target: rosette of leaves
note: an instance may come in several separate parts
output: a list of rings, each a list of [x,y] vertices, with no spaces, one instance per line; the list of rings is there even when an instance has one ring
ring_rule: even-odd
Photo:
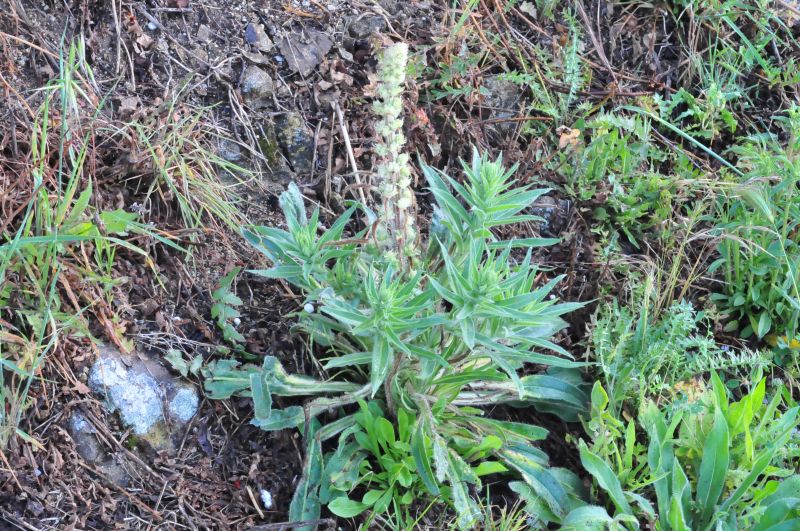
[[[560,276],[539,285],[543,272],[533,263],[531,248],[551,244],[556,240],[533,238],[500,241],[493,229],[538,218],[524,213],[547,190],[515,185],[512,169],[475,153],[471,165],[464,165],[464,183],[422,164],[436,210],[427,247],[405,272],[397,269],[369,236],[369,228],[358,230],[354,214],[359,205],[354,205],[326,229],[319,231],[319,209],[307,216],[302,196],[294,185],[280,197],[288,228],[255,227],[245,231],[246,238],[269,258],[274,267],[252,273],[287,281],[304,293],[306,310],[297,313],[296,331],[307,335],[327,375],[322,381],[287,374],[274,357],[266,359],[263,367],[238,367],[231,361],[209,366],[207,388],[212,397],[252,396],[255,406],[255,424],[266,430],[299,427],[306,436],[308,449],[304,474],[289,515],[298,521],[317,517],[321,505],[337,499],[324,490],[331,483],[330,458],[322,453],[322,443],[339,435],[337,453],[349,444],[359,423],[355,403],[367,399],[385,404],[385,420],[393,423],[395,433],[409,436],[407,448],[420,481],[416,492],[444,501],[456,511],[459,528],[473,527],[482,514],[471,493],[481,490],[480,472],[490,471],[517,481],[547,514],[564,516],[580,502],[580,481],[571,473],[549,467],[548,456],[534,445],[548,434],[539,426],[490,418],[491,406],[530,407],[575,422],[588,403],[588,394],[577,370],[581,365],[551,339],[567,325],[561,317],[581,304],[558,302],[551,293]],[[357,472],[348,499],[373,508],[377,502],[370,488]],[[302,405],[273,410],[272,396],[305,396],[311,398]],[[369,455],[373,476],[381,458]],[[403,503],[402,489],[395,489],[397,504]]]

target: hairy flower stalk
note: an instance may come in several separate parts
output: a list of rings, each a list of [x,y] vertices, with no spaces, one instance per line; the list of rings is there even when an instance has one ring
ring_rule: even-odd
[[[381,246],[392,252],[397,252],[401,262],[416,253],[415,241],[416,237],[409,156],[402,151],[406,141],[403,133],[402,104],[402,95],[405,79],[405,72],[408,56],[408,46],[402,42],[386,48],[378,64],[378,73],[379,85],[377,91],[379,99],[374,105],[374,111],[380,118],[375,129],[382,139],[375,149],[379,159],[376,173],[381,201],[379,208],[379,222],[377,238]]]

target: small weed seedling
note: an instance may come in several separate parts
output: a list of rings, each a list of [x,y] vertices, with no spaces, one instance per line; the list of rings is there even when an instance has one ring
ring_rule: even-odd
[[[216,322],[223,335],[223,339],[227,342],[237,346],[245,341],[244,336],[236,330],[235,326],[241,315],[237,308],[243,304],[242,300],[231,291],[232,283],[242,268],[235,267],[220,280],[218,288],[212,294],[212,298],[213,304],[211,308],[211,316]]]

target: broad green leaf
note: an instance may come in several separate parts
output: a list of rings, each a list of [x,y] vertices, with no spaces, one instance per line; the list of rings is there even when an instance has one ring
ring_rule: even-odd
[[[685,518],[686,508],[684,508],[679,497],[677,496],[673,496],[670,502],[670,507],[668,516],[668,520],[671,531],[692,531],[688,526]]]
[[[86,214],[87,207],[92,196],[92,183],[90,178],[86,187],[75,202],[69,215],[63,222],[64,227],[68,228],[80,220],[81,217]],[[62,199],[61,204],[66,206],[67,202]],[[58,224],[60,221],[57,216],[56,223]]]
[[[320,481],[322,473],[322,451],[319,441],[313,436],[315,423],[312,423],[310,442],[306,454],[306,460],[303,470],[303,475],[293,495],[288,514],[290,520],[298,522],[319,519],[321,512],[321,506],[318,495]],[[299,531],[313,531],[317,526],[305,526],[296,528]]]
[[[481,513],[475,502],[470,496],[466,487],[467,483],[463,475],[464,470],[455,462],[457,458],[452,452],[447,458],[447,475],[451,493],[454,508],[457,514],[457,526],[461,529],[471,529]]]
[[[261,374],[257,373],[252,373],[250,377],[251,393],[254,405],[255,417],[258,421],[266,421],[271,416],[272,399],[268,385],[264,381]]]
[[[182,355],[181,351],[174,349],[169,349],[167,355],[164,356],[164,359],[169,362],[172,367],[179,372],[182,376],[187,377],[189,373],[189,367]]]
[[[328,505],[328,509],[337,516],[343,518],[351,518],[360,514],[370,507],[364,503],[352,500],[351,500],[345,496],[341,496],[332,500]]]
[[[277,279],[292,279],[298,277],[302,274],[302,269],[300,266],[292,265],[276,265],[275,267],[268,269],[252,270],[248,270],[249,273],[268,278]]]
[[[254,372],[260,372],[261,369],[253,366],[246,366],[239,369],[239,363],[234,360],[213,360],[206,368],[204,374],[207,373],[204,385],[207,394],[213,399],[224,399],[229,398],[233,395],[243,395],[245,391],[249,394],[250,390],[250,374]]]
[[[775,222],[773,211],[768,195],[763,188],[758,186],[758,184],[748,184],[740,187],[738,191],[741,197],[747,204],[771,223]]]
[[[750,471],[745,477],[740,484],[720,506],[719,511],[723,513],[727,512],[739,500],[743,497],[766,469],[772,461],[779,447],[786,443],[784,440],[771,445],[767,448],[762,450],[759,456],[755,461]]]
[[[767,311],[762,312],[759,318],[757,327],[756,332],[759,338],[763,338],[770,331],[772,327],[772,321]]]
[[[475,474],[480,477],[486,475],[507,472],[508,468],[499,462],[493,461],[483,461],[477,466],[473,468]]]
[[[393,424],[387,419],[383,417],[379,417],[375,422],[376,433],[379,435],[379,442],[381,442],[384,447],[384,451],[387,451],[388,447],[394,444],[396,440]]]
[[[285,429],[298,427],[302,425],[305,419],[305,415],[302,407],[298,406],[290,406],[281,410],[273,410],[268,418],[264,419],[253,418],[250,423],[265,431],[276,431]]]
[[[697,487],[696,501],[699,507],[702,522],[709,522],[714,513],[716,504],[724,488],[729,462],[729,451],[728,424],[721,410],[715,408],[713,425],[706,439],[703,449],[703,455],[700,466]]]
[[[508,465],[518,470],[527,484],[541,501],[545,503],[548,511],[559,518],[565,516],[569,509],[569,500],[567,492],[564,487],[550,471],[547,467],[547,456],[543,452],[528,445],[509,445],[509,449],[503,449],[499,453]]]
[[[768,505],[765,511],[761,513],[756,524],[751,531],[793,531],[800,528],[800,518],[797,517],[797,510],[800,503],[800,498],[778,498]]]
[[[572,510],[563,520],[561,530],[580,531],[596,529],[600,530],[605,529],[607,525],[612,523],[614,519],[609,515],[605,508],[592,505],[588,505]]]
[[[362,500],[362,504],[368,506],[372,506],[378,501],[380,497],[384,495],[385,491],[381,490],[371,490],[364,494]]]
[[[598,411],[605,411],[606,408],[609,402],[609,398],[600,381],[595,381],[591,393],[591,403],[592,407]]]
[[[558,238],[524,238],[520,239],[514,239],[488,243],[487,247],[493,250],[504,249],[510,246],[514,248],[523,247],[521,248],[543,247],[555,245],[562,241]]]
[[[369,364],[372,360],[372,352],[354,352],[347,354],[332,358],[326,362],[323,366],[326,369],[346,367],[358,365],[364,365]]]
[[[600,487],[607,492],[613,503],[622,514],[633,515],[632,510],[626,499],[621,485],[618,479],[614,473],[604,460],[590,451],[585,442],[582,439],[579,444],[579,450],[581,462],[583,466],[595,479]]]
[[[376,340],[372,354],[371,369],[370,373],[371,391],[373,397],[381,387],[384,381],[388,375],[393,361],[392,351],[388,341],[382,337]]]
[[[515,492],[526,505],[526,512],[536,517],[539,522],[546,523],[561,523],[562,517],[552,512],[548,507],[548,503],[539,496],[529,484],[521,481],[513,481],[508,484],[511,491]]]

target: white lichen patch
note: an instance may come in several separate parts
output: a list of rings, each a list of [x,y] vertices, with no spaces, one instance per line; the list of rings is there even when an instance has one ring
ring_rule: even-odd
[[[170,401],[168,407],[171,420],[176,420],[183,424],[187,423],[194,415],[197,411],[199,404],[199,399],[195,390],[187,387],[181,387],[176,392],[174,396]]]
[[[188,422],[197,411],[199,400],[195,389],[189,385],[175,381],[169,373],[152,362],[132,359],[130,368],[122,361],[121,355],[112,349],[102,348],[101,355],[92,367],[89,377],[89,386],[93,391],[106,398],[108,408],[112,411],[117,411],[123,424],[131,428],[134,434],[149,440],[149,436],[154,434],[158,435],[154,440],[166,443],[172,430],[170,426],[180,426]],[[168,415],[164,414],[167,407]]]

